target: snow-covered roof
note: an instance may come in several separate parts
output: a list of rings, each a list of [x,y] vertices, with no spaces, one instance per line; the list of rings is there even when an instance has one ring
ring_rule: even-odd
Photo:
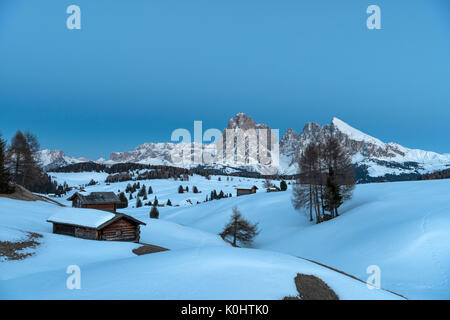
[[[81,209],[70,208],[66,209],[63,209],[46,220],[49,222],[53,222],[74,225],[92,228],[97,228],[115,217],[115,214],[105,211],[96,210],[88,209]]]
[[[122,213],[113,213],[106,211],[87,209],[70,208],[66,208],[53,215],[47,219],[47,222],[65,224],[98,229],[102,229],[118,220],[123,218],[135,224],[139,224],[146,225],[145,223],[130,216]]]
[[[113,203],[120,204],[121,202],[117,195],[113,192],[93,192],[88,195],[84,195],[78,192],[77,192],[67,199],[67,200],[71,201],[78,197],[82,204],[106,204]]]

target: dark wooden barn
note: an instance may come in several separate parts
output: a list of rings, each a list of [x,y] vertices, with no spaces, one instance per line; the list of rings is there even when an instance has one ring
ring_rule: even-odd
[[[85,239],[95,240],[118,241],[128,241],[139,242],[140,236],[140,225],[146,224],[130,216],[120,213],[105,213],[102,217],[101,212],[97,211],[95,212],[72,212],[68,213],[64,212],[51,217],[46,221],[53,224],[53,233],[67,235]]]
[[[237,196],[245,195],[250,194],[254,194],[258,188],[255,186],[253,186],[253,187],[249,189],[241,188],[237,188]]]
[[[115,212],[117,208],[117,205],[121,203],[121,202],[117,195],[113,192],[93,192],[88,195],[84,195],[77,192],[67,199],[68,201],[72,201],[72,207],[79,208],[86,208],[102,210],[106,211]]]

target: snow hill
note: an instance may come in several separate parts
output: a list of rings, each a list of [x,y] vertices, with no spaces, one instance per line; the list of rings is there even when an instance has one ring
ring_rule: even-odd
[[[400,297],[384,290],[369,290],[364,283],[333,270],[302,259],[309,259],[352,275],[364,281],[368,278],[367,267],[377,265],[381,270],[381,287],[411,299],[450,299],[450,235],[450,200],[448,196],[450,180],[363,184],[356,187],[353,199],[342,206],[340,217],[318,225],[309,222],[305,213],[295,211],[290,203],[291,187],[285,192],[267,193],[261,188],[263,180],[234,177],[232,182],[214,175],[210,180],[194,175],[189,181],[159,180],[144,180],[139,183],[152,187],[154,194],[147,196],[151,201],[156,194],[161,204],[170,199],[175,207],[160,207],[160,220],[149,219],[149,207],[134,208],[136,195],[129,202],[129,208],[119,210],[137,218],[148,224],[141,228],[141,242],[167,247],[170,251],[135,257],[131,251],[137,244],[92,241],[52,234],[51,225],[45,222],[51,215],[86,209],[63,208],[45,202],[26,202],[0,198],[0,241],[22,239],[27,231],[37,232],[44,236],[34,255],[20,261],[0,261],[0,297],[4,299],[15,298],[53,298],[196,299],[280,299],[288,295],[296,295],[293,279],[296,273],[314,274],[322,279],[343,299],[391,299]],[[217,235],[228,220],[236,204],[246,219],[259,223],[260,233],[256,238],[252,249],[233,249]],[[101,182],[97,185],[85,187],[86,192],[124,190],[127,182],[105,184],[98,173],[53,173],[60,184],[65,181],[70,185],[86,184],[93,176]],[[80,265],[83,275],[82,290],[67,290],[65,268],[71,264]],[[233,198],[202,202],[212,189],[233,193]],[[235,198],[235,187],[248,187],[254,185],[261,187],[256,194]],[[190,192],[181,194],[177,191],[180,184],[189,186]],[[192,189],[195,184],[202,193],[193,194]]]
[[[141,242],[151,242],[154,237],[172,250],[143,256],[136,256],[131,252],[139,244],[120,242],[109,242],[86,240],[60,235],[52,234],[51,224],[44,222],[50,215],[63,214],[86,209],[62,208],[49,203],[39,202],[29,202],[0,198],[0,241],[16,241],[25,239],[29,230],[43,235],[39,246],[31,251],[33,255],[22,260],[9,261],[4,259],[0,261],[0,299],[281,299],[286,296],[293,296],[297,294],[293,279],[298,272],[315,275],[327,283],[338,295],[341,299],[399,299],[400,297],[383,290],[370,290],[362,283],[345,275],[289,255],[262,250],[233,248],[214,234],[187,227],[168,221],[143,218],[147,225],[142,229]],[[81,271],[81,290],[70,290],[66,288],[67,275],[66,270],[69,265],[78,265]]]

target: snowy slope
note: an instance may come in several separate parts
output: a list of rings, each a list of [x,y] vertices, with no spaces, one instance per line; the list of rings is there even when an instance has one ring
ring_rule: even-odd
[[[26,202],[0,198],[0,230],[7,230],[4,237],[13,242],[21,237],[17,233],[18,228],[27,231],[31,230],[42,234],[43,238],[39,239],[40,244],[34,251],[34,255],[23,260],[0,262],[0,299],[281,299],[285,296],[293,296],[297,294],[293,279],[298,272],[316,275],[325,281],[338,295],[341,299],[397,299],[401,298],[384,290],[369,290],[365,284],[341,274],[309,262],[287,255],[259,250],[237,249],[227,245],[215,235],[163,221],[155,221],[143,227],[143,236],[147,241],[154,237],[167,244],[173,243],[172,250],[143,256],[136,256],[130,251],[140,245],[131,243],[84,240],[62,235],[51,234],[51,225],[45,222],[48,216],[62,210],[69,212],[88,210],[82,209],[62,208],[48,203],[38,202]],[[66,268],[71,265],[78,265],[81,271],[81,290],[67,290],[66,285],[67,277]],[[149,235],[153,227],[157,230],[154,234]]]
[[[361,282],[306,261],[290,256],[266,251],[225,247],[206,247],[208,248],[171,251],[125,259],[117,260],[112,263],[89,265],[81,268],[82,275],[81,290],[69,290],[64,287],[67,277],[64,269],[57,270],[11,279],[2,283],[3,293],[2,298],[7,299],[167,299],[281,299],[286,296],[293,296],[297,295],[293,279],[298,272],[317,275],[332,287],[341,299],[398,299],[399,297],[382,290],[370,290]]]
[[[195,208],[187,207],[171,212],[163,213],[162,218],[167,220],[214,233],[219,232],[231,214],[233,205],[237,205],[247,219],[253,222],[258,222],[261,230],[254,243],[254,248],[278,251],[314,260],[339,269],[363,279],[367,279],[366,268],[371,265],[378,265],[382,271],[382,287],[414,299],[450,299],[450,237],[448,231],[450,227],[450,199],[448,195],[450,180],[439,180],[435,181],[406,182],[358,185],[352,200],[344,204],[341,210],[341,216],[331,221],[317,225],[311,224],[304,213],[295,212],[290,202],[291,192],[266,194],[262,193],[202,204]]]

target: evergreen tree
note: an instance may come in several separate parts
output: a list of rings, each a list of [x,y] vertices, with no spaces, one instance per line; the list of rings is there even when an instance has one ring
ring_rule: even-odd
[[[159,218],[159,212],[156,206],[154,206],[156,205],[152,206],[150,213],[150,218],[157,219]]]
[[[136,204],[136,208],[142,207],[142,202],[140,198],[139,197],[138,195],[137,197]]]
[[[121,204],[117,206],[119,207],[117,208],[127,208],[128,206],[128,201],[126,197],[124,192],[122,192],[119,194],[119,198],[121,202]]]
[[[230,241],[235,248],[239,242],[245,245],[250,245],[252,242],[254,237],[259,234],[258,228],[257,227],[258,223],[252,224],[248,221],[243,218],[242,215],[236,206],[233,209],[233,214],[230,220],[219,235],[224,239]]]
[[[159,205],[158,204],[158,200],[156,196],[155,196],[153,204],[155,206]]]
[[[153,192],[152,188],[150,185],[148,189],[148,194],[152,194]]]
[[[199,192],[196,186],[193,186],[193,193],[199,193]]]
[[[172,204],[169,198],[166,205],[168,206],[172,206]]]
[[[285,191],[287,190],[287,186],[286,181],[282,180],[280,183],[280,189],[281,191]]]
[[[180,193],[180,194],[184,193],[184,190],[181,184],[178,189],[178,193]]]
[[[132,193],[130,191],[129,200],[132,200],[133,198]]]

